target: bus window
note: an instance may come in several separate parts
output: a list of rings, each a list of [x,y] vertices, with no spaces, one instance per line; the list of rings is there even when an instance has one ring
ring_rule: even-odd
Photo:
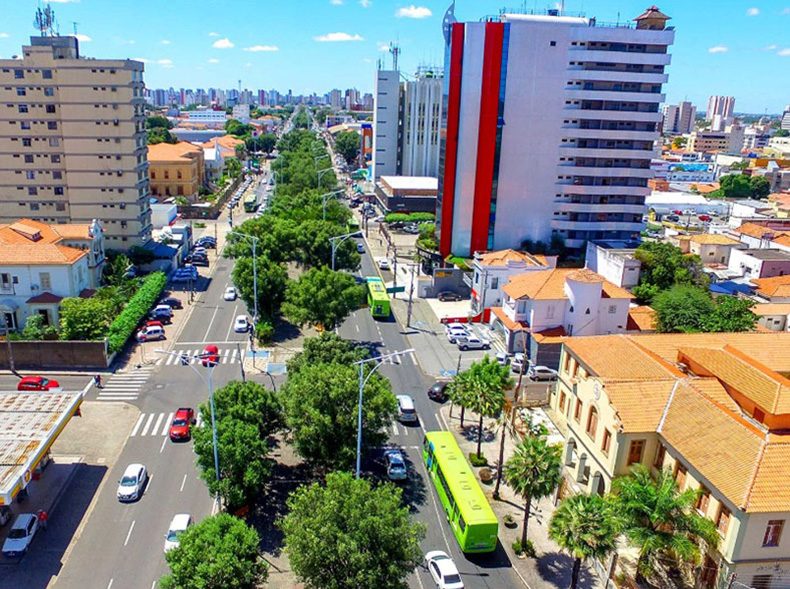
[[[463,533],[465,531],[466,525],[462,515],[459,514],[458,521],[459,526],[460,530]]]

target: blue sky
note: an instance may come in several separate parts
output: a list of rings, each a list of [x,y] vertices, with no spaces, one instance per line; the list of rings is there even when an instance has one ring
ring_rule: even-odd
[[[389,53],[380,49],[391,41],[398,41],[402,49],[401,70],[410,74],[418,64],[441,64],[443,56],[441,22],[448,0],[348,0],[235,0],[231,2],[211,2],[207,0],[52,0],[61,34],[72,33],[75,20],[79,34],[90,39],[81,43],[83,54],[96,57],[139,58],[147,60],[145,81],[148,87],[236,87],[240,79],[243,87],[291,89],[296,93],[325,92],[332,88],[358,87],[362,92],[372,90],[376,61],[383,58],[389,66]],[[779,112],[790,100],[790,0],[665,0],[657,4],[677,30],[667,94],[670,102],[686,98],[703,107],[711,93],[736,95],[736,112]],[[34,32],[32,24],[37,0],[7,0],[0,26],[0,57],[15,55]],[[652,0],[566,0],[565,10],[583,12],[604,21],[631,19],[650,5]],[[503,4],[539,9],[553,6],[554,2],[491,0],[457,0],[456,15],[459,20],[476,20],[499,11]]]

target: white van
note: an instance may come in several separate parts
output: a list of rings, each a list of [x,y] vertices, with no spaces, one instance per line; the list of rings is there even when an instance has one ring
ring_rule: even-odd
[[[416,422],[418,418],[413,398],[407,395],[397,395],[398,405],[398,420],[402,422]]]
[[[192,523],[192,519],[190,514],[178,514],[173,517],[166,536],[165,535],[164,551],[167,552],[172,549],[178,547],[180,543],[179,535],[185,531]]]

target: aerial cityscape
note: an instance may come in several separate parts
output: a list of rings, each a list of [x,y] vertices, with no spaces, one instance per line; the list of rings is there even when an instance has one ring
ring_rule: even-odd
[[[0,23],[0,421],[0,589],[239,589],[273,588],[790,589],[790,483],[790,85],[786,80],[790,8],[777,0],[754,3],[527,2],[504,8],[492,1],[407,4],[377,0],[318,0],[203,6],[183,2],[40,0],[8,6]]]

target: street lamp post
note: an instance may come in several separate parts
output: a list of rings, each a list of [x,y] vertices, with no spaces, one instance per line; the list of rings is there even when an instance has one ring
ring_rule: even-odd
[[[237,235],[252,240],[253,254],[254,285],[254,311],[253,326],[257,325],[258,315],[257,279],[257,252],[256,252],[258,237],[243,233],[231,231],[227,235]]]
[[[398,358],[401,356],[411,353],[415,350],[412,348],[400,351],[376,357],[358,361],[354,363],[359,369],[358,413],[357,451],[356,456],[356,478],[360,478],[361,466],[362,428],[363,404],[363,393],[364,387],[368,380],[376,370],[388,360],[392,358]],[[364,375],[364,365],[369,362],[376,362],[375,366],[371,369],[366,377]]]
[[[344,192],[346,190],[341,188],[331,192],[325,194],[321,196],[322,200],[322,220],[326,221],[326,205],[329,199],[333,197],[337,194]]]
[[[334,272],[335,268],[335,255],[338,248],[340,244],[348,238],[361,235],[360,231],[355,232],[343,235],[332,237],[329,238],[331,245],[332,249],[331,268]],[[336,244],[336,240],[340,240]]]

